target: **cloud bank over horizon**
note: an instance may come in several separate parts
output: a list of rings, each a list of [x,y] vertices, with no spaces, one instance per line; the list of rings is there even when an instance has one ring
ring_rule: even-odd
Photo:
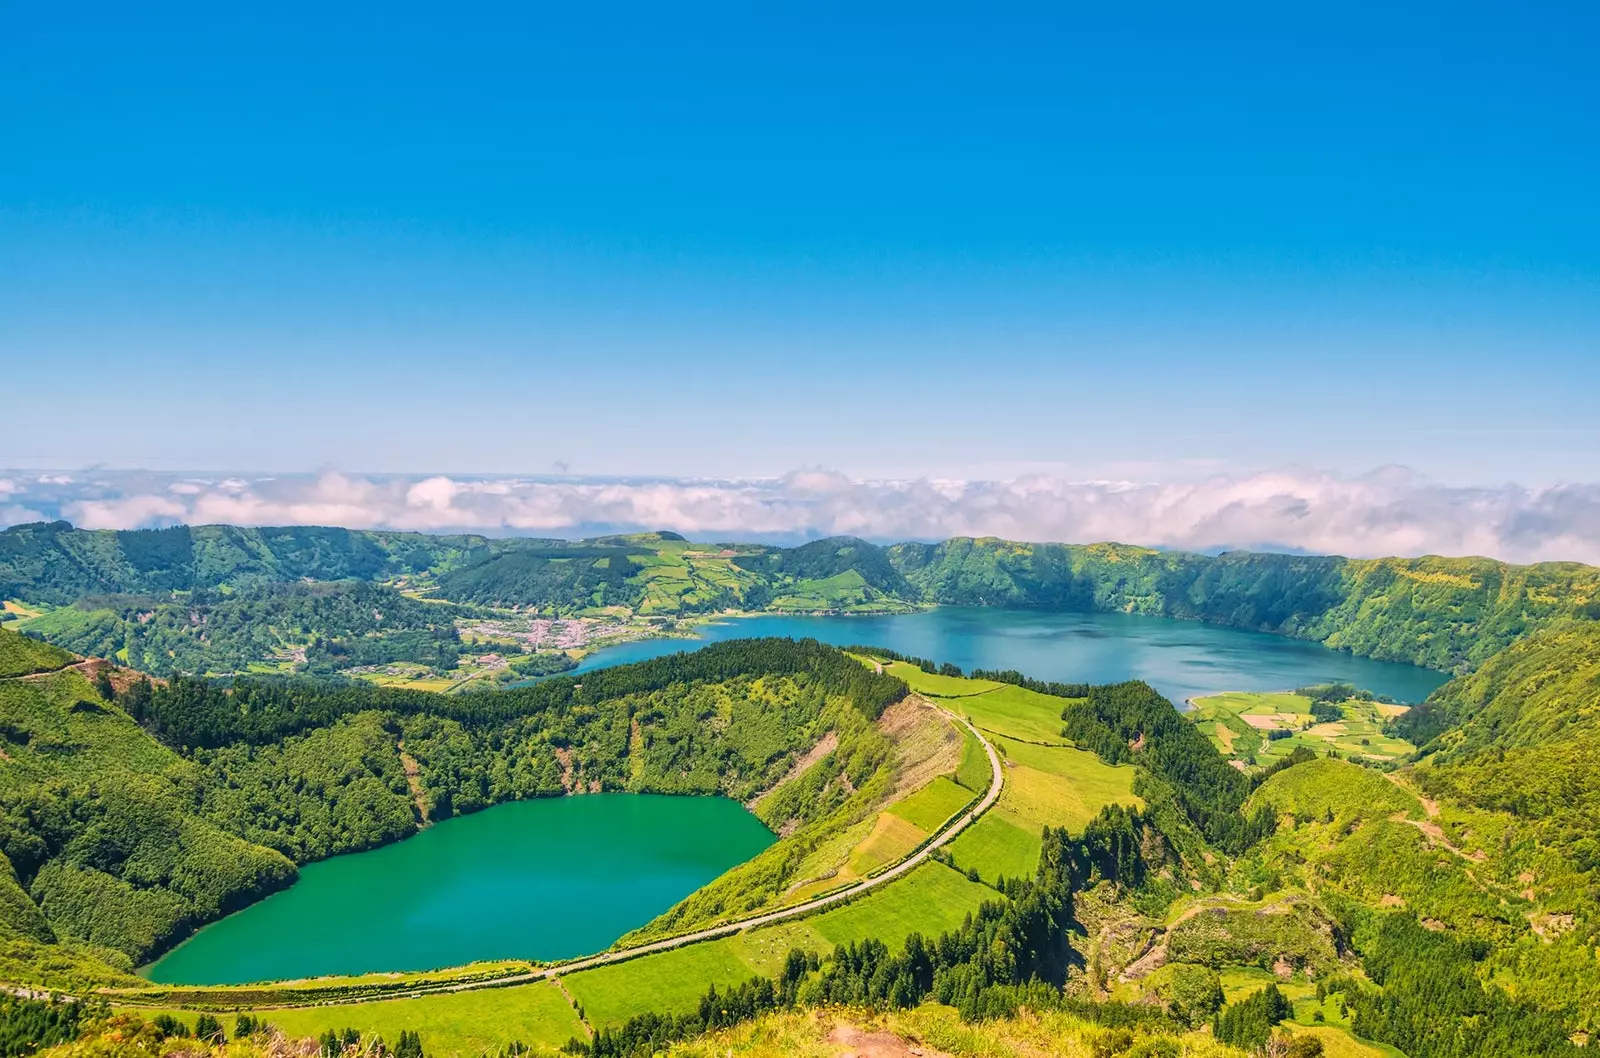
[[[1157,547],[1209,551],[1234,548],[1356,555],[1482,555],[1520,563],[1563,559],[1600,564],[1600,484],[1566,484],[1546,488],[1446,486],[1395,467],[1356,477],[1295,468],[1182,482],[1084,481],[1036,474],[1005,480],[860,480],[826,470],[800,470],[772,480],[602,479],[348,474],[331,470],[317,475],[189,475],[134,471],[0,471],[0,526],[61,518],[88,529],[129,529],[183,524],[334,525],[353,528],[565,537],[660,529],[703,540],[798,540],[844,534],[880,541],[976,536],[1077,543],[1111,540]]]

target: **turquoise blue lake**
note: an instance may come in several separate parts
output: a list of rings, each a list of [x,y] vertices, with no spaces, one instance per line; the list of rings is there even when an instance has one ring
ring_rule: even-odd
[[[1118,614],[1086,614],[977,608],[942,607],[914,614],[874,616],[761,616],[726,620],[701,627],[699,638],[642,640],[602,649],[586,657],[575,672],[660,656],[722,640],[764,636],[810,637],[835,645],[874,645],[971,669],[1015,669],[1037,679],[1098,683],[1142,678],[1178,704],[1191,697],[1222,691],[1282,690],[1317,682],[1344,681],[1408,703],[1420,702],[1449,676],[1407,664],[1380,661],[1331,650],[1315,643],[1192,622]]]
[[[508,803],[439,823],[398,844],[306,865],[294,885],[202,930],[147,969],[147,976],[158,983],[227,984],[384,970],[428,969],[496,958],[558,959],[603,950],[624,933],[648,921],[729,868],[763,851],[776,837],[738,803],[726,798],[599,794]]]

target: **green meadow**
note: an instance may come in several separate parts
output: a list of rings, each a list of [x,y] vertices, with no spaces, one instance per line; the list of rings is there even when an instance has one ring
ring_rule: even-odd
[[[1331,752],[1381,763],[1397,762],[1415,752],[1415,745],[1386,731],[1386,720],[1404,713],[1406,708],[1353,698],[1337,704],[1337,719],[1314,717],[1310,697],[1290,692],[1230,692],[1193,699],[1189,717],[1225,757],[1247,766],[1267,766],[1303,747],[1323,756]]]

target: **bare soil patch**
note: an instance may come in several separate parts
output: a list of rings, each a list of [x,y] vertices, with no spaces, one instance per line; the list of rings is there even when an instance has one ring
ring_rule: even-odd
[[[878,728],[895,743],[900,760],[900,769],[891,798],[896,799],[920,788],[938,776],[954,772],[960,765],[963,741],[961,734],[943,712],[923,698],[911,695],[887,709],[877,723]]]
[[[416,759],[406,752],[403,739],[397,742],[397,750],[406,779],[407,785],[422,825],[428,826],[431,822],[429,810],[424,790],[420,782],[420,767]]]
[[[826,1038],[826,1042],[838,1048],[839,1058],[950,1058],[946,1053],[919,1044],[915,1045],[890,1032],[882,1030],[869,1032],[851,1025],[841,1025],[835,1027]]]
[[[837,748],[839,741],[836,731],[829,731],[819,742],[795,761],[787,771],[775,784],[759,793],[745,804],[747,809],[754,810],[765,800],[782,787],[799,777]]]
[[[573,792],[575,783],[574,778],[573,755],[570,749],[556,746],[554,753],[561,768],[561,783],[565,791],[569,794]]]

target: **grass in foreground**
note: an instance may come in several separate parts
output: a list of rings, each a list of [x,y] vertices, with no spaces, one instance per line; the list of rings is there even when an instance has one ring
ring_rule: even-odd
[[[890,806],[888,812],[927,834],[935,833],[944,823],[974,800],[974,792],[946,777],[939,776],[908,797]]]
[[[294,1038],[314,1037],[327,1029],[355,1028],[365,1035],[379,1034],[392,1044],[403,1029],[421,1033],[428,1054],[445,1058],[473,1058],[517,1040],[552,1051],[563,1042],[584,1032],[577,1016],[555,982],[543,981],[527,985],[444,994],[417,998],[258,1011],[256,1015]],[[192,1027],[196,1013],[176,1010],[167,1012]],[[141,1008],[135,1012],[148,1019],[161,1012]],[[232,1016],[221,1019],[231,1026]]]
[[[1114,1034],[1066,1014],[1022,1012],[1011,1018],[971,1024],[961,1022],[954,1009],[929,1003],[911,1010],[884,1014],[838,1009],[769,1015],[747,1025],[675,1046],[665,1053],[673,1058],[836,1058],[843,1053],[892,1057],[943,1052],[956,1058],[990,1058],[1052,1055],[1056,1058],[1089,1058],[1114,1052],[1099,1044]],[[1185,1058],[1235,1058],[1243,1053],[1219,1044],[1201,1031],[1173,1039]]]
[[[633,1015],[653,1011],[678,1012],[692,1008],[710,985],[733,985],[757,974],[772,975],[793,947],[824,953],[839,945],[875,936],[895,948],[913,931],[930,937],[957,928],[969,912],[997,894],[940,864],[930,863],[856,901],[815,916],[569,975],[562,980],[595,1026],[618,1024]]]
[[[986,732],[1023,741],[1055,745],[1071,745],[1062,735],[1061,713],[1068,700],[1019,687],[1005,685],[975,696],[949,699],[943,703],[965,716]]]

